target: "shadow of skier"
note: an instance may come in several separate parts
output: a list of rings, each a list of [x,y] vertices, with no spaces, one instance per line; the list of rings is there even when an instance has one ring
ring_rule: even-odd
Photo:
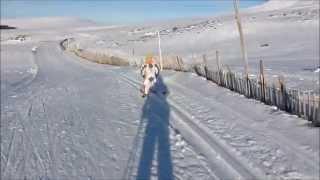
[[[166,100],[167,92],[168,94],[167,88],[163,82],[161,76],[158,76],[157,82],[153,88],[153,93],[150,94],[145,101],[141,118],[141,121],[145,121],[146,125],[140,158],[138,166],[137,176],[136,180],[146,179],[150,179],[152,172],[152,165],[157,169],[157,175],[158,179],[164,179],[168,180],[173,179],[173,170],[170,150],[169,127],[169,120],[170,108]]]

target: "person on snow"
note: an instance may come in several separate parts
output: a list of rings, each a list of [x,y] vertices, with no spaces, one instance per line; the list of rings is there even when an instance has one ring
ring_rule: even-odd
[[[140,71],[143,78],[143,84],[141,89],[142,95],[142,97],[144,97],[148,95],[151,89],[155,84],[157,80],[157,78],[159,74],[159,68],[155,61],[151,55],[148,55],[145,60],[144,64],[141,67]]]

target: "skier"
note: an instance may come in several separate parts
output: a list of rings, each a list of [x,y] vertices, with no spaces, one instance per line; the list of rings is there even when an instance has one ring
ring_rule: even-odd
[[[143,97],[147,96],[152,88],[155,84],[157,80],[157,78],[159,74],[159,68],[157,64],[155,62],[152,56],[153,55],[148,55],[145,60],[144,64],[141,67],[140,71],[143,78],[143,84],[141,88],[142,96]]]

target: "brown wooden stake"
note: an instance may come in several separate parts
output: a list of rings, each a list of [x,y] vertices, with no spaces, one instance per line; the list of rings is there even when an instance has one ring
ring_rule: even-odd
[[[315,118],[314,123],[319,126],[320,126],[320,96],[318,96],[317,95],[316,100],[318,104],[317,109],[316,107]]]
[[[245,43],[243,35],[243,31],[241,21],[241,17],[239,13],[239,7],[238,9],[239,4],[239,0],[234,0],[233,3],[234,1],[235,17],[237,24],[240,37],[240,42],[242,54],[242,58],[244,62],[245,74],[246,78],[248,78],[248,67],[247,54],[246,50]]]
[[[265,102],[266,98],[265,97],[265,82],[264,71],[264,67],[263,62],[264,61],[260,60],[260,75],[261,91],[261,97],[263,102]]]
[[[179,59],[179,56],[177,56],[176,59],[177,65],[177,69],[181,71],[182,68],[181,67]]]
[[[307,100],[306,96],[306,92],[304,90],[302,93],[302,103],[303,109],[302,107],[303,111],[303,116],[306,120],[307,114],[307,105],[306,107],[307,103],[306,105],[306,98]]]
[[[285,95],[286,91],[285,93],[284,77],[283,76],[279,76],[278,79],[281,96],[280,94],[280,108],[283,110],[285,110],[286,99]]]
[[[297,96],[296,94],[297,100],[297,112],[299,117],[301,117],[300,114],[301,116],[301,112],[300,99],[301,99],[300,94],[300,90],[297,90]]]
[[[295,102],[294,100],[295,108],[296,115],[299,115],[299,96],[298,92],[300,92],[298,90],[294,90],[294,94]]]
[[[298,116],[301,117],[302,117],[303,113],[302,105],[301,104],[301,98],[302,100],[301,96],[302,98],[300,90],[298,90],[298,104],[297,102],[298,106]]]
[[[307,93],[307,109],[306,107],[307,111],[307,119],[310,120],[311,107],[310,106],[311,104],[310,99],[311,93],[309,90]]]
[[[207,59],[205,54],[203,54],[203,60],[205,75],[205,76],[208,80],[208,77],[207,74],[208,76],[207,71]]]
[[[220,61],[219,52],[217,49],[216,54],[217,67],[218,71],[218,82],[219,86],[221,83],[220,80],[221,82],[220,74],[220,70],[221,66]]]
[[[221,65],[220,62],[219,51],[217,49],[216,54],[217,68],[219,72],[220,70]]]
[[[312,93],[312,111],[311,116],[313,122],[315,119],[316,108],[315,99],[315,93]]]
[[[315,121],[318,121],[316,122],[320,124],[320,96],[317,96],[317,100],[318,104],[317,109]]]
[[[161,32],[157,31],[158,41],[158,49],[159,53],[160,67],[161,72],[163,69],[163,61],[162,57],[161,42],[160,33]]]

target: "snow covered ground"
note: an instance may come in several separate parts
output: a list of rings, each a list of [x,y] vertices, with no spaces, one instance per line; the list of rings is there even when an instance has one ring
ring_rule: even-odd
[[[61,50],[59,46],[60,40],[69,37],[74,37],[82,48],[119,53],[130,59],[134,48],[135,58],[143,56],[150,51],[156,51],[157,43],[150,33],[157,29],[170,31],[162,31],[164,53],[178,54],[192,63],[205,52],[211,61],[216,49],[220,49],[223,62],[240,71],[242,67],[235,61],[240,55],[237,48],[229,48],[239,45],[236,35],[236,28],[231,14],[219,17],[176,21],[146,25],[111,27],[99,26],[86,22],[69,19],[61,21],[57,18],[53,18],[49,27],[45,26],[46,19],[26,23],[19,29],[19,20],[14,21],[18,29],[1,31],[1,179],[182,179],[315,179],[319,179],[319,159],[320,147],[319,128],[314,127],[307,121],[220,87],[194,74],[169,71],[163,71],[155,93],[144,99],[140,97],[139,88],[142,80],[137,69],[95,64],[79,58],[72,54]],[[271,76],[280,72],[294,79],[304,79],[300,83],[291,86],[309,88],[318,84],[318,79],[311,79],[320,72],[309,71],[319,60],[318,22],[319,6],[313,1],[272,1],[267,4],[246,10],[244,22],[252,27],[244,26],[248,43],[251,67],[256,67],[256,63],[261,54]],[[27,39],[22,42],[11,40],[22,34],[27,35]],[[69,21],[78,25],[65,27]],[[160,94],[165,89],[169,91],[167,95]],[[252,33],[262,31],[267,33]],[[36,46],[36,52],[31,51]]]
[[[319,65],[319,1],[305,0],[271,0],[265,4],[245,10],[241,11],[244,34],[248,53],[249,68],[251,74],[257,74],[259,69],[259,61],[263,60],[265,65],[267,78],[269,82],[277,80],[278,76],[283,75],[288,87],[298,89],[308,90],[312,89],[318,92],[319,82],[319,73],[315,72]],[[76,41],[82,49],[109,53],[113,51],[114,55],[133,60],[142,58],[148,53],[158,54],[158,45],[156,31],[160,31],[163,56],[178,55],[187,63],[202,62],[202,54],[207,54],[208,62],[212,69],[216,68],[215,54],[216,50],[220,51],[221,63],[228,66],[232,69],[239,72],[243,72],[243,63],[241,58],[239,36],[233,13],[214,17],[175,20],[163,22],[159,22],[114,28],[91,30],[86,31],[86,36],[81,35],[83,32],[74,35]]]
[[[141,98],[138,90],[141,80],[137,69],[94,64],[78,58],[61,50],[58,42],[41,42],[32,59],[39,69],[30,83],[16,87],[1,89],[1,179],[30,179],[46,177],[52,179],[137,179],[141,178],[210,179],[278,179],[316,179],[319,175],[319,129],[313,127],[306,121],[255,101],[247,99],[230,91],[219,87],[191,73],[179,73],[168,71],[162,73],[163,82],[157,86],[157,92],[146,99]],[[11,58],[1,58],[1,62],[23,59],[32,49],[24,48],[25,44],[2,45],[2,49],[9,52],[11,48],[19,49],[20,54]],[[4,86],[16,81],[9,68],[2,76],[1,85]],[[164,88],[168,89],[168,97],[158,93]]]

